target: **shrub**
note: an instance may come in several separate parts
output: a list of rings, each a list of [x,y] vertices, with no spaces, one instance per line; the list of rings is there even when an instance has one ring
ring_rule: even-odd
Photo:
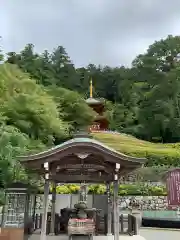
[[[119,195],[126,196],[130,195],[133,196],[166,196],[167,194],[166,188],[163,186],[154,186],[143,184],[121,184],[123,185],[119,185]],[[80,185],[70,184],[62,185],[57,186],[56,190],[57,194],[77,194],[80,188]],[[102,184],[93,184],[88,186],[88,193],[91,194],[105,194],[106,192],[106,186]],[[111,195],[113,192],[113,190],[111,185]],[[50,191],[52,191],[52,188],[50,188]]]

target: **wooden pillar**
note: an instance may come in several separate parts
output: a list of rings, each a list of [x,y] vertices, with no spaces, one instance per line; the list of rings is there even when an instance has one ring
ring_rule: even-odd
[[[2,213],[1,226],[1,227],[5,227],[5,223],[7,219],[8,207],[8,197],[6,192],[5,197],[5,205],[3,205]]]
[[[51,216],[51,224],[50,231],[50,235],[55,235],[55,211],[56,195],[56,183],[54,182],[52,182],[52,201]]]
[[[108,236],[112,235],[112,228],[111,230],[112,223],[112,219],[111,204],[110,188],[110,184],[109,181],[106,185],[107,191],[106,190],[107,194],[107,202],[108,206],[107,213],[107,234]]]
[[[46,240],[46,232],[47,220],[48,204],[49,187],[49,181],[47,180],[45,180],[44,191],[44,202],[43,207],[44,211],[42,220],[42,224],[41,231],[40,240]]]
[[[114,180],[114,195],[113,199],[114,215],[114,240],[119,240],[119,213],[118,198],[118,180],[116,180],[118,179]]]
[[[33,211],[33,217],[34,229],[35,231],[35,222],[36,208],[37,201],[37,197],[35,194],[34,198]]]

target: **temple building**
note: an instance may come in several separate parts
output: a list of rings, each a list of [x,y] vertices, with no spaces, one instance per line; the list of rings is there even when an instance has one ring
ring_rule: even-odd
[[[109,124],[107,119],[105,115],[105,101],[101,99],[93,98],[93,88],[92,79],[90,82],[90,96],[87,100],[86,98],[86,103],[96,112],[96,116],[94,121],[90,128],[89,128],[91,132],[96,131],[104,131],[108,130],[108,126]]]

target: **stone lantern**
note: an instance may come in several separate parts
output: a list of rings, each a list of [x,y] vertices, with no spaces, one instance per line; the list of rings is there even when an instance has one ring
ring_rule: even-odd
[[[11,184],[6,190],[6,195],[5,193],[6,200],[5,204],[3,208],[2,221],[1,225],[2,231],[3,232],[13,237],[13,239],[19,240],[23,240],[28,238],[28,236],[34,229],[35,208],[36,202],[36,192],[33,188],[26,184],[16,182],[16,183]]]

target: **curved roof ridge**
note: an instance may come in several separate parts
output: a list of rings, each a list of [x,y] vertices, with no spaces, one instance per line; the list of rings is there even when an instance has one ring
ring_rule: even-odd
[[[34,158],[32,159],[47,157],[59,152],[57,151],[67,147],[67,148],[72,146],[69,146],[75,144],[88,143],[93,144],[97,146],[101,147],[105,150],[109,151],[114,154],[118,157],[121,157],[125,159],[123,160],[127,160],[128,159],[134,161],[145,161],[145,158],[139,158],[124,154],[124,153],[119,152],[116,150],[95,139],[90,138],[86,137],[78,137],[69,140],[56,146],[39,153],[23,156],[20,157],[20,159],[26,158],[27,159]]]
[[[104,103],[104,100],[103,100],[99,98],[89,98],[85,100],[87,104],[97,104]]]

